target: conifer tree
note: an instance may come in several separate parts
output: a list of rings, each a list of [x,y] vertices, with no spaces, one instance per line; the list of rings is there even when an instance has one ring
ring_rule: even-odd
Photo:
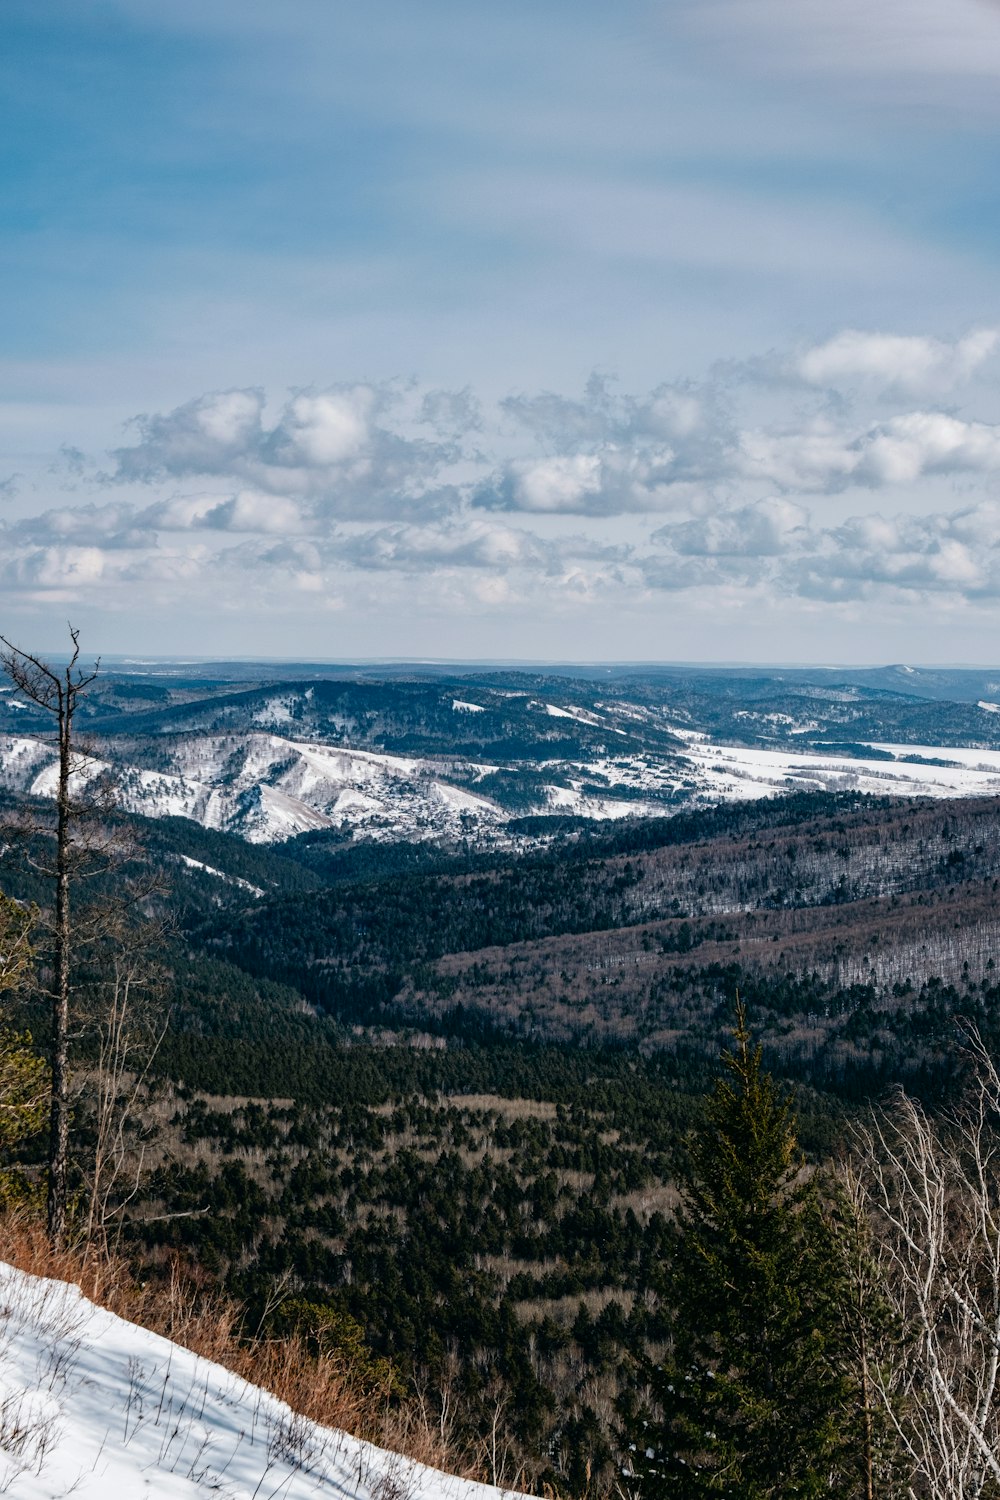
[[[850,1493],[847,1431],[850,1395],[840,1356],[838,1305],[843,1270],[814,1185],[804,1180],[792,1106],[762,1067],[760,1047],[752,1047],[743,1007],[739,1008],[734,1050],[723,1055],[724,1072],[708,1104],[706,1122],[689,1143],[674,1250],[664,1289],[672,1314],[672,1346],[665,1362],[650,1374],[655,1409],[636,1435],[634,1462],[644,1500],[725,1496],[735,1500],[766,1500]]]
[[[48,1107],[49,1079],[46,1065],[34,1048],[30,1034],[12,1029],[4,1012],[0,1009],[0,1207],[30,1197],[26,1178],[8,1162],[9,1152],[40,1130]],[[0,892],[0,1001],[27,986],[30,981],[34,954],[31,944],[34,913]]]

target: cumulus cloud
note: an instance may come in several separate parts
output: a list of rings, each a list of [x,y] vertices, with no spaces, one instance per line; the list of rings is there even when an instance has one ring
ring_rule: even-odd
[[[259,449],[263,438],[262,417],[265,401],[263,390],[243,389],[206,394],[185,403],[167,414],[138,415],[131,421],[140,436],[136,445],[116,449],[117,477],[130,480],[150,481],[166,477],[226,473]]]
[[[911,396],[944,395],[968,380],[995,351],[1000,337],[999,330],[987,328],[973,331],[953,343],[929,337],[866,332],[853,329],[845,330],[825,342],[808,348],[794,361],[793,370],[809,385],[838,388],[860,382],[887,396]]]
[[[779,556],[798,544],[808,533],[809,517],[805,509],[782,498],[769,498],[755,504],[673,525],[654,533],[652,541],[666,540],[679,556],[696,557],[758,557]]]
[[[499,525],[473,522],[454,526],[417,527],[399,523],[338,540],[337,548],[338,559],[363,569],[415,571],[431,570],[442,567],[472,567],[504,570],[521,567],[547,567],[550,561],[550,551],[540,539],[528,532]]]
[[[941,411],[911,411],[854,432],[825,418],[815,418],[792,429],[747,431],[741,434],[739,454],[733,469],[746,477],[777,485],[788,491],[834,493],[852,487],[879,488],[912,484],[927,475],[991,474],[1000,470],[1000,427],[985,423],[967,421]]]
[[[300,503],[289,497],[250,490],[242,490],[225,499],[215,495],[173,496],[146,508],[136,516],[136,525],[152,531],[183,531],[206,529],[232,532],[271,533],[285,534],[302,530],[305,524]]]
[[[335,521],[434,523],[467,509],[549,516],[607,517],[718,508],[719,500],[741,493],[747,504],[776,490],[807,495],[910,484],[929,474],[993,473],[1000,465],[1000,428],[911,401],[975,377],[1000,341],[997,331],[983,328],[951,343],[929,337],[845,331],[796,355],[717,370],[707,380],[665,383],[639,395],[617,392],[608,376],[594,375],[577,396],[548,391],[510,395],[488,413],[473,393],[356,383],[296,392],[272,411],[263,392],[252,388],[202,395],[164,414],[135,418],[136,442],[115,452],[115,477],[135,485],[198,480],[210,493],[164,495],[142,514],[140,524],[167,529],[300,530]],[[787,378],[816,395],[813,407],[787,417]],[[901,405],[896,413],[853,416],[860,392]],[[852,404],[829,402],[830,390],[852,392]],[[783,420],[773,420],[775,392],[783,396]]]
[[[482,508],[523,512],[601,516],[653,512],[691,501],[696,491],[719,482],[731,472],[737,439],[727,401],[718,385],[664,384],[643,396],[615,395],[606,376],[594,375],[579,398],[548,392],[510,397],[501,403],[502,413],[542,451],[509,460],[475,488],[471,503]]]
[[[595,374],[580,393],[522,392],[488,406],[472,392],[359,382],[293,392],[277,402],[253,387],[201,395],[167,412],[135,418],[132,443],[113,455],[121,488],[96,503],[52,505],[39,515],[0,520],[0,586],[42,598],[134,597],[146,587],[157,597],[206,598],[238,611],[250,597],[280,601],[284,592],[359,598],[373,609],[381,597],[444,609],[487,601],[498,609],[545,598],[555,608],[634,598],[645,590],[761,590],[775,597],[1000,599],[1000,507],[992,495],[1000,468],[1000,427],[958,408],[945,411],[933,394],[982,378],[999,338],[985,329],[954,341],[848,330],[806,350],[712,370],[704,380],[666,382],[640,394],[620,392],[610,378]],[[946,511],[939,496],[949,478],[963,484],[964,508]]]
[[[971,472],[990,473],[1000,469],[1000,427],[978,422],[967,422],[941,412],[914,412],[896,417],[882,426],[871,429],[855,446],[859,456],[855,471],[860,482],[874,485],[911,483],[926,473]]]
[[[915,598],[949,595],[971,599],[1000,599],[1000,506],[995,501],[952,512],[934,512],[922,515],[859,515],[836,527],[817,526],[803,509],[780,500],[735,509],[701,521],[664,526],[652,536],[655,548],[637,561],[648,587],[674,591],[734,584],[748,588],[765,585],[771,594],[833,600],[862,599],[886,595]]]
[[[628,447],[608,444],[592,452],[582,452],[511,461],[474,489],[470,500],[474,507],[496,510],[600,517],[663,510],[694,499],[703,476],[688,470],[672,447],[655,445]]]
[[[330,554],[337,562],[368,570],[418,572],[457,568],[478,569],[497,575],[517,571],[541,572],[555,577],[580,564],[617,565],[628,558],[629,549],[619,544],[607,544],[579,534],[545,539],[527,530],[472,518],[431,527],[395,525],[339,537],[331,545]]]
[[[396,394],[387,387],[358,384],[295,393],[272,421],[267,416],[264,392],[255,389],[233,390],[200,396],[165,414],[134,418],[139,441],[115,451],[115,479],[149,484],[160,480],[217,477],[261,493],[300,498],[318,513],[359,518],[440,512],[445,489],[435,483],[438,473],[457,455],[453,444],[409,435],[391,426],[390,417]]]
[[[10,549],[24,544],[37,543],[45,546],[55,543],[86,545],[97,542],[101,547],[117,549],[137,545],[149,545],[153,540],[145,530],[132,505],[126,503],[92,504],[75,506],[60,506],[9,524],[0,530],[0,535]]]

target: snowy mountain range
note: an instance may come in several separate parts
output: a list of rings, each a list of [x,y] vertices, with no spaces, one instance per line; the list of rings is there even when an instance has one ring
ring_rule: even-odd
[[[172,678],[152,683],[123,675],[101,680],[82,719],[86,751],[79,760],[73,788],[100,790],[129,812],[155,817],[178,816],[263,844],[326,828],[370,839],[466,839],[479,844],[504,843],[517,836],[524,816],[602,819],[641,816],[802,790],[853,790],[881,795],[952,797],[1000,794],[1000,709],[990,700],[952,702],[886,688],[718,673],[661,682],[652,677],[614,686],[516,673],[437,680],[230,683]],[[0,692],[0,788],[18,797],[54,795],[56,759],[44,715],[8,688]]]

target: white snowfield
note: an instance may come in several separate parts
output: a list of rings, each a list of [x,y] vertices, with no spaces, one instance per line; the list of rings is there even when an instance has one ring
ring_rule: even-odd
[[[949,798],[1000,795],[1000,752],[929,746],[874,744],[870,747],[893,754],[894,760],[874,760],[841,756],[749,749],[704,743],[690,746],[684,754],[697,772],[710,775],[717,800],[738,800],[797,790],[850,790],[885,796],[923,796]],[[941,760],[951,765],[928,765],[913,757]]]
[[[211,1494],[219,1500],[347,1500],[500,1500],[505,1491],[448,1476],[297,1416],[285,1404],[222,1368],[154,1334],[92,1305],[72,1285],[35,1278],[0,1262],[0,1492],[17,1500],[153,1500],[191,1500]]]

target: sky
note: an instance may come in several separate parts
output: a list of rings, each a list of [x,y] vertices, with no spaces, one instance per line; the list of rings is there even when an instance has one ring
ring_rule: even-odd
[[[454,0],[170,0],[5,0],[0,29],[0,632],[35,650],[60,650],[70,620],[95,652],[250,657],[1000,663],[1000,0],[618,0],[510,0],[501,8]]]

